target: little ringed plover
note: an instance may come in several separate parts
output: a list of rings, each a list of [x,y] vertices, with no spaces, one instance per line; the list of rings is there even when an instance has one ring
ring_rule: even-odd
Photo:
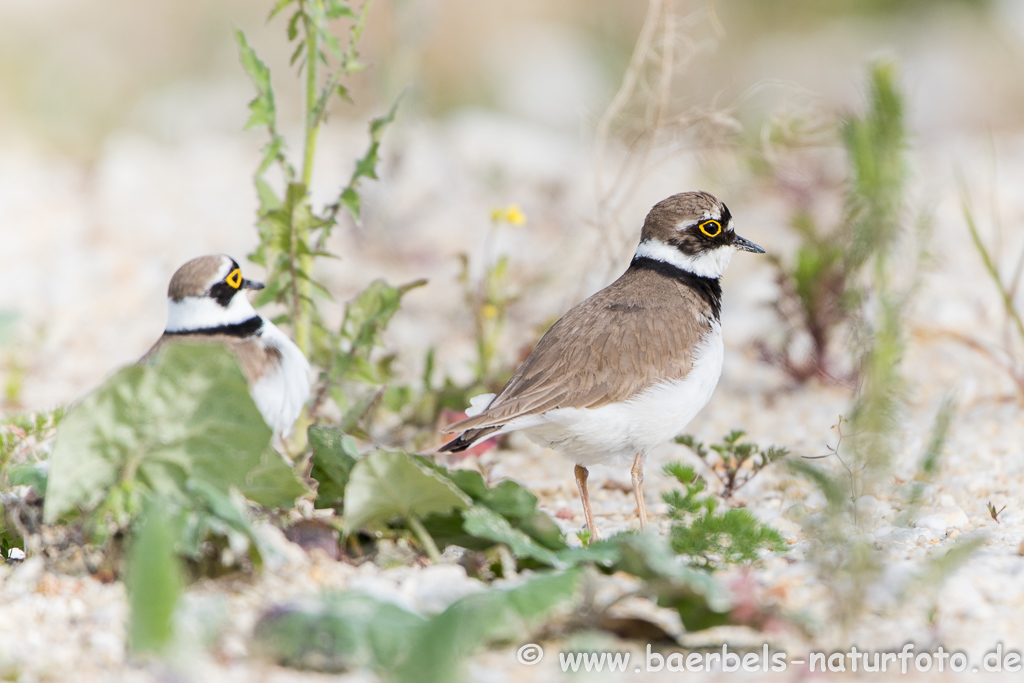
[[[597,536],[587,490],[588,465],[632,465],[631,476],[642,530],[648,520],[642,492],[644,458],[652,448],[675,437],[708,402],[721,375],[724,354],[720,322],[721,294],[720,279],[736,250],[765,253],[761,247],[735,233],[731,213],[719,199],[702,191],[674,195],[656,204],[645,218],[638,247],[628,268],[618,280],[568,311],[546,333],[500,393],[475,397],[465,419],[448,426],[444,432],[462,432],[439,451],[462,451],[488,436],[521,430],[538,443],[554,448],[576,463],[575,474],[588,528]]]
[[[233,352],[248,383],[251,396],[267,424],[280,439],[287,438],[310,393],[309,364],[301,350],[275,325],[257,313],[245,295],[245,290],[262,290],[263,284],[243,278],[238,263],[229,256],[217,254],[198,257],[182,265],[172,277],[168,289],[168,319],[165,332],[141,360],[147,360],[166,344],[178,342],[223,344]]]

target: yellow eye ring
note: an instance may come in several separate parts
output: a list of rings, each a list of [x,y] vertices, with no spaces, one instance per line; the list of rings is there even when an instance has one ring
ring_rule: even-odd
[[[717,220],[708,220],[699,224],[699,227],[702,233],[711,238],[717,237],[722,232],[722,226]]]
[[[235,289],[239,289],[241,285],[242,281],[242,277],[240,269],[236,268],[225,278],[225,282],[233,288]]]

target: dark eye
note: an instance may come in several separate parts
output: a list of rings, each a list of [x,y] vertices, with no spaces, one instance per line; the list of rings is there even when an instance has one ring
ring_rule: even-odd
[[[241,286],[242,278],[241,274],[240,269],[236,268],[225,278],[225,281],[228,285],[237,290]]]
[[[699,224],[698,226],[702,233],[709,237],[715,238],[721,233],[722,229],[721,224],[715,220],[708,220]]]

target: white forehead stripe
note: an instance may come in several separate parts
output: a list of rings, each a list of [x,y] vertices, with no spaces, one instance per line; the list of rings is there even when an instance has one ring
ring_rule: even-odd
[[[721,277],[728,265],[735,250],[735,246],[727,245],[706,251],[694,256],[686,255],[674,247],[658,240],[649,239],[641,242],[638,246],[634,257],[647,258],[664,262],[701,277],[716,278]]]
[[[222,260],[221,265],[218,269],[216,278],[211,285],[224,280],[233,269],[232,264],[232,259],[226,255],[222,255]]]

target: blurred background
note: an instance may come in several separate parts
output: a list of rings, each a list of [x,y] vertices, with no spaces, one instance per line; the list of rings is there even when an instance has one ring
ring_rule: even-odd
[[[404,92],[395,124],[385,133],[379,182],[364,182],[364,220],[335,229],[330,248],[342,258],[320,267],[339,305],[376,276],[397,282],[428,276],[432,284],[409,295],[392,331],[411,373],[427,345],[440,345],[439,361],[454,375],[467,373],[472,341],[458,279],[461,252],[478,265],[497,253],[508,254],[513,287],[522,295],[510,310],[504,353],[511,358],[566,307],[610,281],[627,263],[647,208],[671,193],[700,187],[723,197],[738,218],[739,233],[779,253],[793,244],[786,225],[792,206],[831,181],[829,164],[800,164],[799,146],[821,143],[818,118],[864,108],[866,63],[889,56],[899,62],[915,149],[915,200],[937,215],[936,239],[969,245],[960,221],[954,171],[958,166],[982,197],[999,197],[982,208],[1012,230],[1024,213],[1024,112],[1024,4],[1016,0],[740,0],[700,1],[526,0],[376,0],[361,48],[368,68],[351,81],[352,105],[335,102],[318,151],[314,196],[325,202],[345,183],[366,145],[366,125]],[[0,302],[6,339],[0,353],[8,409],[36,409],[76,399],[120,366],[138,359],[164,328],[166,284],[177,265],[198,254],[223,250],[241,260],[257,246],[252,178],[266,134],[244,129],[253,88],[240,64],[233,31],[241,28],[271,71],[289,154],[301,149],[301,88],[284,35],[286,16],[266,22],[271,4],[246,0],[150,0],[142,4],[103,0],[0,0]],[[728,336],[739,346],[772,322],[764,303],[773,285],[769,266],[750,259],[727,276]],[[781,136],[790,132],[788,182],[768,187],[757,167]],[[527,224],[489,231],[492,208],[521,206]],[[976,302],[924,309],[954,325]]]

